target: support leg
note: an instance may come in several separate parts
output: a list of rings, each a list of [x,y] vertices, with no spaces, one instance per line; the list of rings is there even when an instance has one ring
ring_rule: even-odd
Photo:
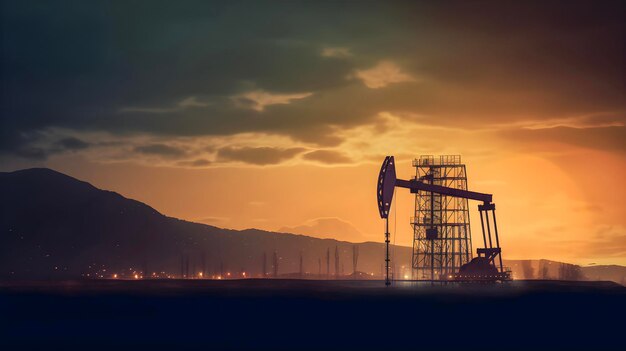
[[[386,266],[386,270],[385,285],[388,286],[391,284],[389,275],[390,263],[389,252],[390,254],[389,245],[390,241],[389,236],[390,238],[389,227],[389,222],[388,218],[385,218],[385,228],[386,226],[385,232],[386,254],[385,262]]]
[[[496,243],[497,247],[500,248],[499,241],[497,226],[496,218],[495,213],[495,207],[492,211],[493,220],[494,224],[494,228]],[[503,272],[503,268],[502,257],[501,252],[497,255],[499,256],[500,272]]]
[[[483,211],[479,209],[480,216],[481,222],[481,226],[483,239],[484,241],[484,245],[483,247],[487,248],[487,244],[485,230],[484,226]]]

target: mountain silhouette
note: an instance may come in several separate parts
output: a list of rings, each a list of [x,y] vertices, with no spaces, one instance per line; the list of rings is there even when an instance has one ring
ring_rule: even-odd
[[[223,229],[203,224],[189,222],[165,216],[146,204],[122,196],[114,192],[99,189],[87,183],[50,169],[37,168],[4,173],[0,173],[0,192],[2,196],[0,210],[0,279],[70,279],[98,275],[107,277],[115,273],[142,272],[162,272],[178,276],[187,265],[187,272],[201,272],[214,274],[247,272],[248,276],[261,276],[264,256],[267,274],[272,272],[273,256],[277,252],[279,274],[300,272],[300,254],[303,258],[303,271],[315,274],[319,273],[326,274],[326,254],[330,250],[330,273],[352,274],[352,243],[328,239],[319,239],[306,236],[249,229],[240,231]],[[384,252],[383,243],[359,243],[358,270],[370,274],[380,275]],[[410,248],[396,247],[397,262],[410,263]],[[335,270],[335,246],[339,254],[339,266]]]
[[[349,276],[353,274],[352,257],[354,244],[359,246],[357,276],[381,278],[385,250],[383,243],[368,242],[356,244],[339,240],[314,238],[309,236],[250,229],[238,231],[167,217],[148,205],[113,192],[99,189],[88,183],[47,168],[35,168],[9,172],[0,172],[0,280],[63,279],[121,276],[132,277],[134,272],[151,274],[157,272],[176,277],[202,272],[209,277],[230,273],[234,276],[260,277],[273,275],[274,251],[278,262],[278,274],[283,277],[300,277],[300,255],[306,276],[326,278],[326,273]],[[544,260],[505,260],[505,265],[510,266],[517,278],[536,279],[557,279],[564,263]],[[626,266],[593,266],[581,268],[582,278],[610,280],[623,284],[626,280]],[[412,248],[398,246],[392,249],[395,272],[401,277],[409,272]],[[339,255],[339,265],[335,268],[335,247]],[[327,270],[327,256],[329,252],[330,258]]]

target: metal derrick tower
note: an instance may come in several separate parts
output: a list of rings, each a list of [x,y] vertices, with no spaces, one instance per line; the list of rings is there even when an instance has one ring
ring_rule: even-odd
[[[412,258],[412,269],[413,279],[424,280],[436,280],[449,278],[458,273],[461,266],[469,262],[472,258],[472,247],[468,203],[468,198],[445,195],[423,190],[415,192],[415,216],[411,218],[414,234]],[[461,163],[461,155],[443,155],[439,156],[423,155],[418,159],[414,159],[412,164],[415,168],[415,180],[428,184],[463,190],[467,190],[467,177],[465,164]]]
[[[416,194],[415,215],[411,221],[414,227],[413,278],[446,281],[477,281],[494,282],[511,280],[511,271],[503,266],[493,199],[493,195],[467,190],[467,180],[465,167],[461,162],[460,156],[423,156],[413,162],[416,169],[416,177],[410,180],[396,178],[394,156],[386,156],[382,164],[377,183],[377,203],[380,217],[385,220],[386,268],[385,285],[391,285],[389,270],[389,214],[395,188],[405,188]],[[478,207],[480,215],[484,248],[477,248],[477,257],[471,258],[471,238],[467,200],[481,201]]]

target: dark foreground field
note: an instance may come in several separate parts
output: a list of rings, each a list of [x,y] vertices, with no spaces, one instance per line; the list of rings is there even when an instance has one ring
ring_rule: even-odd
[[[346,350],[440,349],[487,350],[539,350],[574,349],[587,350],[624,349],[626,342],[626,288],[607,282],[520,281],[490,286],[465,286],[453,285],[432,287],[428,284],[401,283],[386,289],[381,281],[308,281],[286,280],[190,281],[92,281],[57,283],[0,284],[0,348],[7,350],[30,348],[91,350],[96,349],[193,349]]]

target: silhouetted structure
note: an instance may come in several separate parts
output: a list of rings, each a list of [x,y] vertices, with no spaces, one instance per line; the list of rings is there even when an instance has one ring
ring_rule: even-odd
[[[539,263],[539,270],[538,275],[539,279],[545,280],[550,279],[549,272],[549,270],[547,262],[544,260],[540,260]]]
[[[359,251],[359,247],[357,245],[353,245],[353,274],[356,279],[356,276],[357,270]]]
[[[299,269],[299,275],[301,279],[304,275],[303,260],[303,253],[304,252],[300,251]]]
[[[581,271],[580,266],[574,265],[573,264],[561,263],[559,267],[559,279],[562,280],[567,280],[574,281],[581,280],[583,276]]]
[[[267,273],[267,259],[266,252],[263,252],[262,261],[262,270],[261,275],[264,279],[266,277]]]
[[[339,263],[339,253],[338,248],[336,245],[335,252],[335,276],[336,280],[338,278],[340,273],[339,268],[340,270]]]
[[[330,279],[330,248],[327,248],[326,261],[326,271],[327,279]]]
[[[413,255],[413,268],[419,272],[416,278],[428,278],[432,281],[437,280],[467,280],[502,281],[511,279],[511,271],[503,268],[495,210],[495,205],[492,201],[492,195],[466,190],[466,183],[448,184],[449,181],[465,180],[464,166],[460,164],[460,156],[441,156],[437,161],[431,156],[424,156],[414,162],[418,170],[414,179],[406,180],[396,178],[394,156],[387,156],[382,164],[377,183],[377,200],[380,217],[385,220],[386,265],[387,269],[386,285],[389,285],[389,215],[395,187],[406,188],[419,195],[416,199],[416,216],[412,221],[416,231],[414,238],[418,246]],[[460,264],[470,258],[469,228],[466,200],[456,203],[456,199],[469,199],[483,202],[477,206],[480,214],[484,248],[477,248],[477,257],[462,265]],[[439,168],[447,169],[454,165],[460,165],[463,172],[449,179]],[[495,269],[485,269],[485,262]],[[471,274],[460,273],[471,272]],[[454,206],[449,205],[454,202]]]
[[[189,271],[190,273],[190,260],[189,255],[185,255],[185,273],[184,277],[186,278],[190,278]]]
[[[525,260],[521,262],[524,279],[534,279],[534,270],[532,266],[532,262],[529,260]]]
[[[206,267],[206,255],[203,251],[203,253],[201,253],[201,266],[199,274],[200,277],[204,278],[207,276]]]
[[[472,259],[470,223],[467,197],[450,196],[429,191],[416,191],[415,196],[415,215],[411,220],[414,231],[412,266],[414,271],[413,275],[415,279],[438,279],[442,276],[449,276],[457,273],[462,265],[467,263]],[[423,155],[412,161],[415,168],[415,179],[421,180],[426,183],[450,188],[467,190],[466,165],[461,163],[461,157],[457,155],[447,155],[436,157],[429,155]]]
[[[181,258],[180,277],[182,279],[186,277],[185,268],[185,255],[183,254],[181,254]]]
[[[273,258],[273,277],[276,278],[278,277],[278,268],[279,262],[278,255],[276,251],[274,251]]]

